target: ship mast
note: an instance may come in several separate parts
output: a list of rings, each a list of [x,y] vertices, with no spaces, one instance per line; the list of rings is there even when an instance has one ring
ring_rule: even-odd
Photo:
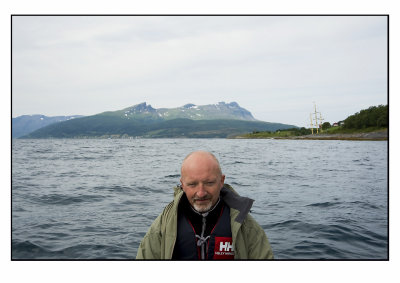
[[[312,113],[310,113],[310,125],[312,132],[312,136],[313,134],[313,124]]]
[[[310,113],[310,120],[311,124],[310,124],[312,132],[313,135],[314,133],[314,125],[316,129],[316,131],[317,135],[319,131],[319,128],[321,128],[321,134],[322,132],[322,122],[323,120],[321,112],[318,112],[316,106],[315,102],[313,102],[314,104],[314,112],[312,113]],[[319,118],[318,116],[317,114],[319,114]],[[313,120],[313,116],[314,114],[314,118]]]

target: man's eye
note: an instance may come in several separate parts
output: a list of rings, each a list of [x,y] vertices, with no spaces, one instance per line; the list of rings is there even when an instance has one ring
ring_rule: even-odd
[[[215,182],[206,182],[206,185],[210,186],[214,185]]]

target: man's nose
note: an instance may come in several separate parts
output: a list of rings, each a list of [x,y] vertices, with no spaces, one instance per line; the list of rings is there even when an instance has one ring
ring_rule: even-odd
[[[199,188],[197,192],[197,196],[201,198],[207,195],[207,193],[205,189],[204,190],[204,186],[201,182],[199,185]]]

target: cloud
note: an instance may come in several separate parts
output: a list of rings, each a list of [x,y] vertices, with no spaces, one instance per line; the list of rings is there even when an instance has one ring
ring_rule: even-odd
[[[309,17],[269,16],[227,16],[223,17],[207,16],[128,16],[120,17],[116,16],[28,17],[13,17],[13,111],[14,115],[37,113],[53,115],[72,114],[94,114],[102,111],[119,109],[144,101],[150,103],[155,107],[174,107],[187,103],[206,104],[221,101],[235,101],[252,112],[260,120],[272,119],[294,124],[300,117],[287,113],[286,109],[300,109],[298,114],[307,117],[313,101],[332,108],[345,102],[366,101],[353,105],[356,112],[360,106],[385,100],[387,51],[386,40],[386,17],[314,16]],[[337,116],[347,114],[337,111]]]

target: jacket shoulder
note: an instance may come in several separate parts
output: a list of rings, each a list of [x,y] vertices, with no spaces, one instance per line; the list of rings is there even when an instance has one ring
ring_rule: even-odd
[[[243,222],[242,227],[243,235],[247,242],[248,251],[248,255],[250,259],[273,259],[273,253],[269,242],[266,233],[253,217],[249,213]]]

